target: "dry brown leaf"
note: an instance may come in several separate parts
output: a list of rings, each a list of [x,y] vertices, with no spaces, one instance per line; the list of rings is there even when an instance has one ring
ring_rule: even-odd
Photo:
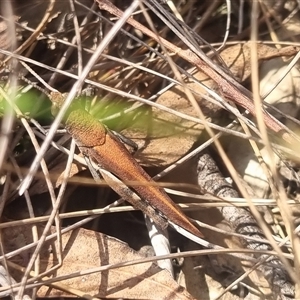
[[[187,291],[175,282],[168,271],[160,269],[155,263],[144,263],[110,270],[88,275],[75,277],[61,282],[63,284],[97,297],[116,298],[145,299],[194,299]],[[62,238],[63,254],[63,266],[52,276],[56,277],[86,270],[92,268],[135,260],[144,258],[145,256],[133,250],[126,244],[119,240],[103,234],[83,229],[81,229],[64,234]],[[10,250],[21,247],[24,242],[29,242],[27,237],[31,236],[30,228],[25,226],[21,228],[11,228],[4,230],[3,234],[4,238],[4,245]],[[57,247],[57,243],[47,242],[43,248],[41,254],[41,271],[48,269],[57,264],[56,253]],[[68,293],[48,287],[44,286],[39,289],[38,294],[39,297],[49,297],[70,296]],[[51,232],[56,232],[53,228]],[[22,264],[26,266],[26,261]]]
[[[148,128],[148,133],[143,130],[134,132],[130,130],[125,131],[124,134],[136,142],[142,149],[136,153],[135,157],[143,166],[163,166],[168,165],[177,160],[190,150],[192,146],[201,134],[204,126],[185,120],[172,114],[153,108],[152,111],[152,117],[149,121]],[[190,103],[186,98],[182,87],[177,86],[163,94],[157,101],[157,103],[190,116],[197,117]],[[196,85],[193,83],[189,83],[188,85]]]
[[[222,59],[230,70],[232,74],[238,81],[243,82],[250,77],[251,73],[251,42],[248,42],[244,44],[239,44],[227,47],[220,54]],[[257,44],[257,53],[259,64],[263,61],[268,60],[286,55],[296,54],[297,50],[292,47],[287,47],[280,50],[263,44]]]

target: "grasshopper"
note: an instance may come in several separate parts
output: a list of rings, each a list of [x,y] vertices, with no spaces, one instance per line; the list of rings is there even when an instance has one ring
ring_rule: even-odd
[[[76,143],[83,155],[103,168],[112,173],[124,182],[136,182],[137,184],[132,187],[136,193],[165,218],[173,223],[199,238],[203,237],[202,233],[196,228],[180,209],[176,206],[163,189],[158,186],[131,155],[123,143],[100,122],[85,110],[81,108],[75,102],[69,109],[63,120],[65,128],[74,139]],[[51,92],[50,97],[54,107],[51,113],[55,114],[55,110],[60,108],[64,100],[64,96],[57,92]]]

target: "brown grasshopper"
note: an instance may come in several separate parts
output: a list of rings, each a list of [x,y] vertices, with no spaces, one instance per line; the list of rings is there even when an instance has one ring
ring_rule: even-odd
[[[191,233],[197,237],[203,237],[202,233],[193,225],[180,209],[176,206],[163,189],[159,187],[137,162],[131,155],[121,141],[116,137],[99,121],[86,111],[75,104],[72,104],[63,120],[65,127],[68,132],[74,139],[83,155],[87,157],[92,161],[115,175],[125,182],[135,182],[136,184],[132,186],[136,193],[150,205],[168,220]],[[50,94],[50,97],[55,109],[61,107],[65,97],[61,94],[55,92]]]

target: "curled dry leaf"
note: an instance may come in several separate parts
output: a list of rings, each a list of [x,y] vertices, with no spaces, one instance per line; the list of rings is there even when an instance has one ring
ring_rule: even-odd
[[[107,298],[153,299],[194,299],[186,290],[175,282],[168,271],[160,269],[156,263],[145,263],[118,268],[115,268],[92,274],[75,277],[59,282],[63,284],[81,291],[91,296]],[[58,277],[62,275],[77,273],[85,270],[102,266],[117,264],[145,258],[146,256],[133,250],[126,244],[119,240],[103,234],[83,229],[79,229],[62,235],[62,247],[63,265],[51,277]],[[4,230],[4,245],[10,250],[23,246],[25,242],[29,243],[28,238],[31,234],[31,228],[23,226],[21,229],[15,227]],[[40,269],[41,273],[57,264],[57,253],[58,249],[57,242],[48,241],[43,247],[41,253],[41,264]],[[42,286],[38,291],[38,297],[51,297],[70,296],[69,294],[60,290],[50,287]],[[26,266],[24,259],[22,265]],[[52,233],[56,232],[53,227]]]

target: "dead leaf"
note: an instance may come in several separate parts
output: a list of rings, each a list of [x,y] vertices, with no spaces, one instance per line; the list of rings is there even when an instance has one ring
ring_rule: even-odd
[[[243,44],[238,44],[231,46],[227,47],[220,52],[220,56],[232,74],[239,82],[243,82],[249,78],[251,74],[251,41]],[[294,47],[286,47],[279,50],[277,48],[273,47],[263,44],[257,44],[257,52],[258,62],[261,63],[264,61],[279,57],[287,56],[291,56],[296,54],[298,50]]]
[[[137,131],[127,130],[123,133],[129,137],[139,145],[142,149],[135,154],[135,158],[144,166],[163,166],[168,165],[177,160],[190,150],[192,146],[202,133],[203,126],[183,119],[170,113],[165,112],[153,107],[151,120],[149,117],[148,132],[144,130]],[[182,87],[177,86],[163,94],[157,101],[157,103],[193,117],[197,117],[190,103],[186,98]],[[195,85],[194,83],[190,83],[190,85]]]
[[[96,297],[117,298],[144,299],[194,299],[187,291],[175,282],[168,271],[160,269],[155,263],[146,263],[112,269],[97,273],[75,277],[60,282],[63,284],[75,288],[85,293]],[[62,235],[63,265],[52,277],[70,274],[101,266],[110,265],[144,258],[145,256],[133,250],[126,244],[119,240],[103,234],[83,229],[79,229]],[[31,236],[30,228],[24,226],[19,228],[15,227],[6,229],[3,232],[4,246],[10,250],[16,248],[20,248],[25,241],[29,243],[28,237]],[[57,264],[57,244],[50,241],[45,243],[41,252],[41,264],[40,268],[41,272],[52,267]],[[70,295],[62,291],[49,287],[43,286],[38,291],[38,297],[62,297]],[[23,265],[26,266],[26,262],[23,259]],[[52,233],[56,232],[53,227]],[[11,274],[15,275],[13,269]]]

